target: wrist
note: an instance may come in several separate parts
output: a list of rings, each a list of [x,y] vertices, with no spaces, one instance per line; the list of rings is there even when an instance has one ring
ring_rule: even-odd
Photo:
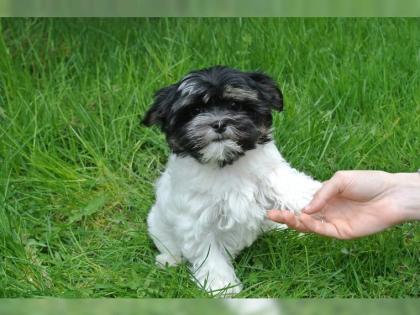
[[[416,220],[420,220],[420,173],[416,172],[417,173],[399,173],[393,174],[392,189],[394,198],[395,198],[396,211],[398,211],[399,217],[401,222],[408,221]]]

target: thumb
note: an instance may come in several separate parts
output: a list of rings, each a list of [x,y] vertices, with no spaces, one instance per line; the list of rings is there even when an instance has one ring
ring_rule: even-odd
[[[345,175],[340,175],[344,173],[336,173],[331,179],[323,183],[322,187],[316,192],[312,200],[303,210],[304,213],[311,214],[319,211],[323,209],[328,201],[334,197],[341,194],[344,190],[345,186]]]

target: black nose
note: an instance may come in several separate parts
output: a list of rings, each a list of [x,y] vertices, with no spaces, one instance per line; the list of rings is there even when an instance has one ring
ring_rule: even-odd
[[[226,122],[222,120],[223,121],[217,121],[211,124],[212,128],[218,133],[222,133],[226,130],[226,126],[227,126]]]

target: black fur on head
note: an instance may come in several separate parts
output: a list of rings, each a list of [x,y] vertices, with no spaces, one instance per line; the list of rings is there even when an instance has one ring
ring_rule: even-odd
[[[191,72],[178,82],[157,91],[154,102],[142,121],[147,126],[158,125],[166,135],[170,147],[175,154],[193,157],[201,163],[215,163],[221,167],[234,162],[248,150],[254,149],[257,144],[263,144],[271,139],[272,110],[283,111],[283,98],[280,90],[273,79],[263,73],[255,72],[242,72],[238,70],[222,66],[216,66],[209,68]]]

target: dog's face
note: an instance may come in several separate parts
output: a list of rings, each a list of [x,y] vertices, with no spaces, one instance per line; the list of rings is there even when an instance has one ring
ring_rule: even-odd
[[[155,100],[142,122],[148,126],[155,124],[161,127],[166,136],[170,147],[175,154],[192,156],[201,163],[215,163],[221,167],[234,162],[248,150],[254,149],[257,144],[265,143],[271,139],[272,109],[281,111],[283,107],[282,93],[271,78],[261,73],[248,73],[225,67],[218,66],[210,68],[191,72],[180,81],[158,91],[155,96]]]

